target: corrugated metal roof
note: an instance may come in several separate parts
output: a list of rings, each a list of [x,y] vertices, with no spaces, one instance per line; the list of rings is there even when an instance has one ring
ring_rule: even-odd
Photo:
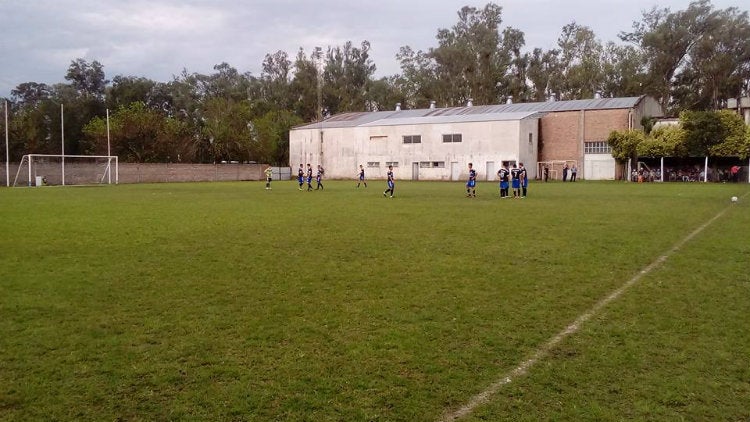
[[[624,97],[622,98],[605,98],[580,100],[522,103],[480,106],[390,111],[344,113],[335,115],[321,122],[312,123],[296,127],[295,129],[318,129],[368,126],[384,126],[414,124],[445,123],[478,121],[513,120],[518,120],[531,117],[541,117],[533,114],[540,113],[587,110],[624,109],[634,108],[644,97]]]

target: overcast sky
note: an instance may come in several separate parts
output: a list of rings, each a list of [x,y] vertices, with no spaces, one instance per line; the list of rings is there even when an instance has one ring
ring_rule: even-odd
[[[70,62],[78,58],[102,63],[108,80],[118,75],[145,77],[165,83],[183,71],[211,74],[215,64],[226,62],[240,71],[259,75],[264,55],[281,50],[287,52],[293,61],[300,46],[309,54],[315,46],[340,46],[349,40],[357,47],[364,39],[371,43],[371,57],[377,67],[376,77],[391,75],[400,72],[395,56],[402,46],[411,46],[415,51],[437,46],[436,33],[439,28],[451,28],[457,21],[457,12],[462,6],[484,7],[489,1],[459,0],[380,0],[371,2],[335,0],[321,1],[276,0],[0,0],[0,97],[9,96],[11,90],[22,82],[62,83]],[[657,0],[496,0],[503,9],[503,28],[511,26],[525,32],[527,49],[538,47],[548,49],[554,46],[563,26],[573,21],[592,28],[601,41],[617,41],[617,33],[631,29],[633,21],[640,21],[644,10],[649,10],[657,4]],[[738,0],[713,0],[714,7],[722,9],[733,6],[748,11],[747,2]],[[690,1],[660,0],[659,6],[679,10],[686,9]]]

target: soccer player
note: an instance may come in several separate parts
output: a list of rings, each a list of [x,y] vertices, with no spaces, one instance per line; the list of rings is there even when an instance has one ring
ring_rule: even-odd
[[[322,182],[321,182],[324,171],[321,165],[317,165],[317,172],[316,179],[317,185],[316,190],[320,189],[321,191],[324,188]]]
[[[394,198],[395,184],[395,180],[393,172],[393,166],[389,164],[389,170],[387,174],[387,185],[388,189],[387,189],[382,193],[385,198],[390,191],[390,198]]]
[[[365,171],[363,167],[364,166],[360,164],[359,167],[359,177],[358,182],[356,187],[359,188],[360,186],[360,184],[364,184],[365,189],[367,186],[367,184],[365,178]]]
[[[528,179],[527,175],[527,171],[524,166],[523,163],[519,163],[519,169],[521,173],[520,176],[520,180],[522,192],[521,198],[525,198],[527,193]]]
[[[476,183],[476,174],[477,176],[476,170],[473,169],[473,164],[469,162],[468,166],[469,170],[469,178],[466,184],[467,197],[476,197],[475,187]]]
[[[299,167],[298,172],[298,176],[299,190],[302,191],[302,189],[304,182],[304,173],[303,164],[300,164]]]
[[[513,198],[516,199],[520,198],[520,181],[521,171],[514,162],[512,170],[510,171],[511,175],[511,182],[514,195]]]
[[[312,179],[312,173],[313,173],[311,165],[308,162],[307,167],[307,191],[312,191],[312,183],[311,185]]]
[[[271,188],[271,184],[273,173],[272,167],[268,166],[264,171],[266,178],[267,182],[266,183],[266,190],[270,190]]]
[[[509,171],[506,166],[501,166],[500,170],[498,171],[498,175],[500,179],[500,198],[504,199],[508,197],[509,189]]]

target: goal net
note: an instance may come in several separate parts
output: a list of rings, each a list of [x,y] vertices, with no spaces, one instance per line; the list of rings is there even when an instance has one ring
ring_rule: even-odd
[[[66,155],[33,154],[23,155],[12,186],[72,185],[118,184],[119,177],[117,156]]]

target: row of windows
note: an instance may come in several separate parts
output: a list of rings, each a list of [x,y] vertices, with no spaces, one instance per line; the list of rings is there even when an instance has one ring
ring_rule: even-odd
[[[443,161],[423,161],[419,163],[419,167],[422,168],[445,168],[445,162]]]
[[[379,168],[380,166],[380,162],[368,162],[367,165],[368,168]],[[396,167],[400,166],[398,162],[386,162],[385,165],[387,167],[391,166]]]
[[[444,134],[442,137],[444,143],[458,143],[462,142],[462,134]],[[410,144],[421,143],[421,135],[406,135],[402,137],[404,144]]]
[[[442,135],[442,139],[443,143],[458,143],[462,142],[462,134],[446,134]],[[421,135],[405,135],[401,137],[404,144],[414,144],[421,143]],[[387,140],[387,136],[371,136],[370,141]]]
[[[596,141],[594,142],[584,142],[584,154],[612,154],[612,149],[606,141]]]
[[[445,161],[423,161],[419,163],[419,168],[445,168]],[[380,168],[380,162],[367,162],[367,168]],[[395,167],[399,167],[399,162],[386,162],[385,165],[387,167],[391,166]]]

